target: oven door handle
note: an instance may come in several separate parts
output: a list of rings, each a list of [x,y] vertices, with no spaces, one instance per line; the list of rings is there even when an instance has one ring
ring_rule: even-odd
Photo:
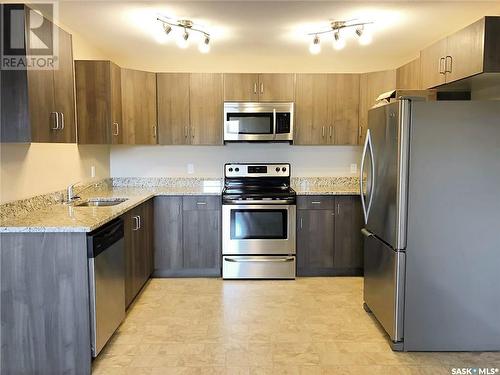
[[[269,205],[278,204],[290,204],[292,200],[233,200],[229,203],[234,204],[252,205],[257,204],[271,204]]]
[[[253,257],[237,258],[233,258],[225,257],[224,260],[230,262],[242,263],[253,262],[289,262],[294,261],[295,257],[291,256],[279,258],[260,257],[262,256],[258,257]]]

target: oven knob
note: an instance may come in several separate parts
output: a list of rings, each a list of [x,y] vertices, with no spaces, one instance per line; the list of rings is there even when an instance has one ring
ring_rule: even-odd
[[[276,167],[276,171],[279,172],[280,171],[280,167]]]
[[[228,171],[231,172],[233,171],[233,168],[229,168]]]
[[[284,173],[286,171],[286,167],[283,167],[282,170]]]
[[[236,172],[239,172],[239,168],[237,166],[235,169]]]

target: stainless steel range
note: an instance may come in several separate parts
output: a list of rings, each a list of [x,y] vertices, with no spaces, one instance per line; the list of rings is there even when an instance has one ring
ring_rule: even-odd
[[[283,163],[277,164],[267,164],[231,163],[225,165],[225,174],[224,189],[222,195],[223,200],[222,217],[222,251],[223,261],[222,274],[224,279],[294,279],[296,266],[296,193],[290,186],[290,164]]]

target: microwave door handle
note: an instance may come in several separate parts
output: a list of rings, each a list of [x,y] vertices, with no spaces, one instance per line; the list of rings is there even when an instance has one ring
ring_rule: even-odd
[[[277,122],[276,110],[277,109],[273,108],[273,139],[276,139],[276,120]]]

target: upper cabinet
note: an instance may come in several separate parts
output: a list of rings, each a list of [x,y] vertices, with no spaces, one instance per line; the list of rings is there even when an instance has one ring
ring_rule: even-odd
[[[400,89],[419,90],[422,88],[421,79],[420,58],[417,58],[400,67],[396,71],[396,88]]]
[[[76,143],[74,88],[74,79],[71,35],[58,27],[48,20],[44,18],[43,27],[38,28],[40,33],[45,33],[49,41],[54,37],[53,33],[57,33],[58,47],[57,61],[52,68],[41,70],[31,67],[24,70],[1,70],[1,91],[2,95],[1,110],[1,142],[43,142]],[[29,16],[29,8],[21,5],[11,5],[24,8],[26,21]],[[25,41],[27,32],[25,31]]]
[[[122,118],[123,126],[123,143],[128,144],[157,144],[157,115],[156,92],[156,74],[143,71],[121,68],[121,75]]]
[[[222,145],[223,112],[223,78],[221,73],[157,73],[158,127],[159,144],[184,145]]]
[[[481,73],[500,72],[500,17],[484,17],[474,23],[421,51],[421,68],[422,84],[424,88],[429,88],[452,82]]]
[[[294,144],[303,145],[342,145],[357,144],[358,138],[359,85],[359,74],[297,74],[295,89],[295,129]]]
[[[359,144],[363,144],[366,132],[368,119],[368,110],[376,104],[376,100],[380,94],[395,89],[396,85],[396,70],[386,70],[377,72],[365,73],[360,75],[360,81],[359,88],[360,92],[359,99]]]
[[[100,61],[78,60],[75,64],[76,96],[77,110],[78,138],[78,143],[83,144],[107,144],[112,143],[117,144],[122,143],[122,120],[121,89],[121,75],[120,68],[115,64],[109,61]]]
[[[222,145],[223,113],[223,78],[222,74],[216,73],[192,73],[190,77],[190,143],[197,145]]]
[[[258,101],[277,102],[290,102],[294,101],[294,96],[295,74],[282,73],[258,74],[249,74],[229,73],[224,75],[224,101],[247,101],[254,102]]]
[[[226,73],[224,76],[224,101],[242,101],[255,102],[259,101],[259,74],[241,73]]]
[[[157,73],[157,80],[158,129],[158,143],[167,145],[170,144],[175,145],[190,144],[189,128],[190,128],[189,110],[190,100],[190,73]]]

